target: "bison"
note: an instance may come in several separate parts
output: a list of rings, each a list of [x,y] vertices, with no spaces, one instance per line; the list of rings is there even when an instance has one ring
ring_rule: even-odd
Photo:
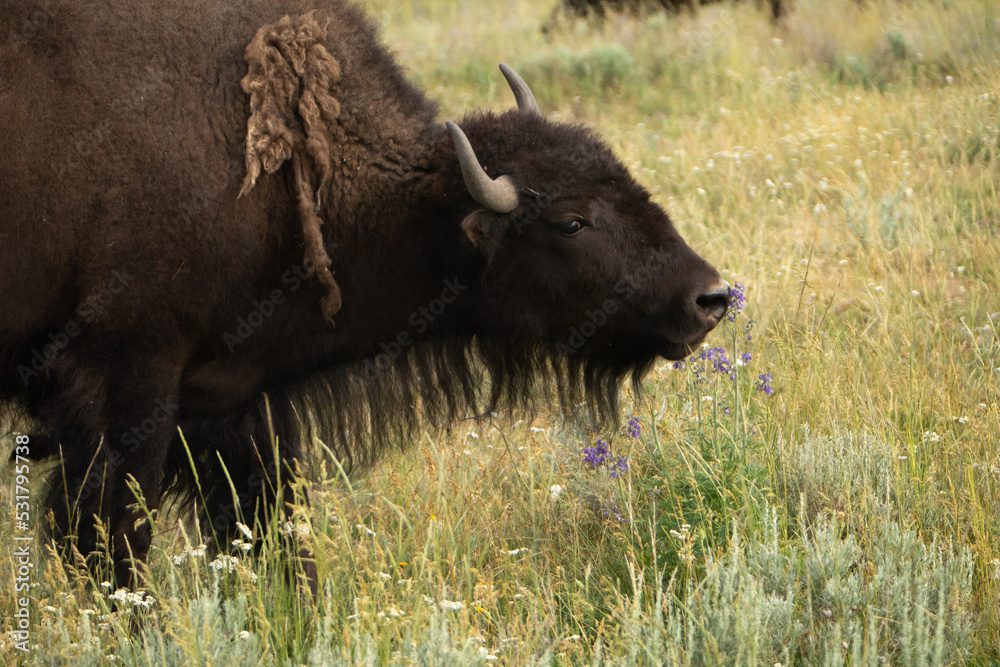
[[[0,154],[0,396],[20,454],[55,459],[44,509],[55,537],[69,538],[84,555],[97,552],[97,518],[107,526],[115,577],[131,581],[148,551],[152,528],[136,504],[135,489],[154,510],[170,497],[203,497],[212,527],[224,536],[238,520],[291,500],[284,480],[318,437],[347,469],[370,463],[419,429],[441,427],[464,415],[527,409],[544,384],[564,407],[585,398],[598,416],[614,417],[621,380],[646,374],[657,357],[680,358],[701,342],[726,313],[729,290],[716,271],[686,244],[667,216],[600,139],[586,128],[546,120],[520,76],[501,65],[518,105],[505,113],[475,112],[456,123],[438,123],[436,105],[408,81],[362,10],[339,0],[183,0],[154,4],[100,0],[16,0],[0,5],[0,25],[9,31],[0,48],[0,102],[4,138]]]
[[[551,30],[556,22],[559,13],[565,13],[571,16],[582,17],[591,17],[602,20],[610,13],[645,14],[661,10],[673,15],[684,9],[695,11],[699,5],[715,3],[719,0],[561,0],[555,9],[546,30]],[[765,5],[773,23],[779,23],[787,14],[789,9],[785,0],[762,0],[757,0],[757,5],[761,7]]]

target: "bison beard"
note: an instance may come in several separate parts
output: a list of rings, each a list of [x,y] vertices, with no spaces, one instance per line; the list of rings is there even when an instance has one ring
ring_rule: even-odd
[[[155,9],[130,4],[82,0],[57,6],[24,37],[0,43],[0,109],[11,129],[0,156],[0,281],[5,307],[0,317],[0,401],[16,428],[31,430],[31,455],[59,460],[47,484],[54,536],[70,538],[85,556],[98,550],[95,516],[108,526],[110,555],[119,582],[131,579],[148,552],[152,528],[135,504],[132,479],[154,510],[170,498],[199,503],[225,548],[236,520],[266,524],[271,508],[284,512],[293,497],[284,481],[324,443],[347,471],[371,465],[383,454],[466,417],[531,413],[540,402],[553,400],[570,416],[581,401],[596,420],[617,420],[619,386],[628,375],[636,386],[658,356],[677,358],[699,343],[724,315],[728,294],[714,269],[696,255],[603,142],[585,128],[546,121],[523,80],[503,67],[519,107],[502,114],[476,113],[446,128],[436,119],[436,106],[406,80],[361,11],[335,0],[244,0],[168,3]],[[37,15],[29,1],[0,6],[0,26]]]

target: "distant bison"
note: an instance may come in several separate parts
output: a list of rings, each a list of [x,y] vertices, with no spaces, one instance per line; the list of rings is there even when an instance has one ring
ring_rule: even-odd
[[[108,525],[116,576],[126,581],[147,553],[152,530],[136,507],[127,480],[134,478],[152,509],[173,493],[189,498],[197,492],[188,447],[212,526],[224,536],[236,521],[290,496],[277,482],[318,436],[346,466],[367,464],[420,428],[442,426],[463,415],[526,407],[538,382],[553,388],[565,407],[585,398],[599,415],[615,416],[618,387],[625,376],[642,377],[659,355],[674,360],[688,354],[725,315],[729,292],[716,271],[686,245],[668,218],[598,137],[586,129],[545,120],[518,74],[502,66],[519,106],[502,114],[479,112],[446,127],[436,120],[436,106],[407,81],[360,10],[336,0],[184,0],[168,3],[17,0],[0,4],[0,26],[13,28],[0,47],[0,102],[4,139],[0,154],[0,396],[16,428],[27,429],[30,455],[59,457],[46,497],[56,536],[75,536],[84,555],[97,547],[96,516]]]
[[[561,9],[569,14],[581,17],[589,17],[604,18],[607,13],[619,13],[626,12],[637,13],[659,11],[674,13],[684,9],[693,10],[703,4],[715,4],[721,0],[560,0],[557,10]],[[787,13],[788,8],[786,4],[787,0],[756,0],[758,6],[766,6],[772,20],[776,22],[783,18]],[[731,0],[736,3],[741,0]]]

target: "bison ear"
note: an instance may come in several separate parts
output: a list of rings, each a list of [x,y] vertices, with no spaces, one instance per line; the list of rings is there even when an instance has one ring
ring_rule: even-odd
[[[483,209],[479,209],[466,216],[461,223],[461,227],[472,244],[491,260],[496,252],[501,246],[507,222],[504,218]]]

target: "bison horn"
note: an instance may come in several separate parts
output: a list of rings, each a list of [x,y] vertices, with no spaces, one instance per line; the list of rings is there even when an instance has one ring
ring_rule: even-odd
[[[480,164],[464,132],[453,121],[446,121],[446,126],[451,135],[458,157],[466,187],[476,202],[487,209],[496,213],[508,213],[517,207],[519,201],[517,189],[512,179],[508,175],[503,175],[494,180],[490,178]]]
[[[520,76],[508,65],[501,63],[499,67],[514,94],[518,109],[541,117],[541,113],[531,90]]]

